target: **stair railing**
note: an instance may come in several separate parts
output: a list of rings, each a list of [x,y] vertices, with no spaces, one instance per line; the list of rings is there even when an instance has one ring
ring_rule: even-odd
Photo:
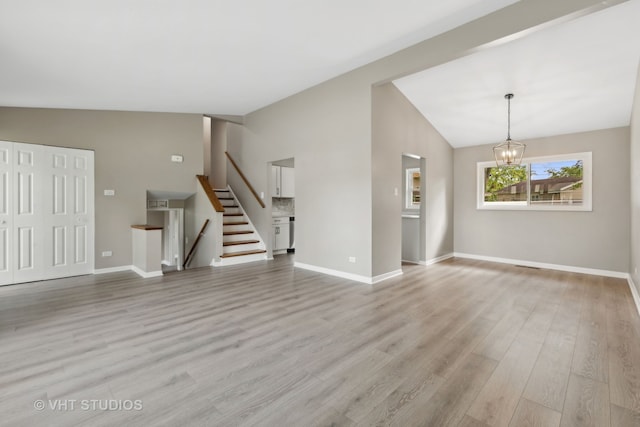
[[[215,193],[209,182],[207,177],[203,175],[196,175],[197,178],[216,212],[224,212],[225,210],[222,204]]]
[[[266,208],[264,203],[255,190],[244,174],[229,153],[225,151],[225,155],[226,155],[231,164],[235,169],[241,178],[255,198],[262,208]]]

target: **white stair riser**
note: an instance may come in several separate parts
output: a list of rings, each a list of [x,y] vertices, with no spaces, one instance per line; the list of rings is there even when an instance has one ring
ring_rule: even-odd
[[[235,200],[220,200],[221,204],[226,207],[236,205],[236,204]]]
[[[221,258],[219,262],[216,262],[212,265],[219,266],[224,266],[241,264],[245,263],[250,262],[262,261],[267,259],[266,253],[261,253],[259,254],[255,254],[226,258]]]
[[[237,231],[241,231],[250,230],[252,231],[249,226],[250,225],[244,224],[242,225],[225,225],[223,226],[223,230],[224,232]]]
[[[223,242],[234,242],[246,240],[259,240],[255,234],[256,233],[252,233],[250,234],[228,235],[223,235]]]
[[[236,207],[236,208],[227,207],[223,208],[225,209],[224,213],[229,213],[227,214],[234,213],[242,213],[240,209]],[[239,218],[243,218],[241,217],[236,217]]]
[[[223,248],[223,253],[226,254],[247,251],[261,249],[263,249],[259,243],[255,243],[253,244],[245,244],[241,245],[225,246]]]

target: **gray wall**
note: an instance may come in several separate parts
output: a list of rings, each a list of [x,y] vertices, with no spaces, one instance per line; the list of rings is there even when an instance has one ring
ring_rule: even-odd
[[[629,127],[557,136],[525,141],[527,147],[525,156],[540,156],[591,151],[593,155],[593,212],[585,212],[476,210],[476,162],[492,160],[491,145],[457,149],[454,153],[455,198],[454,202],[455,252],[470,254],[621,272],[627,272],[629,263],[629,214],[630,210],[629,193]]]
[[[375,151],[384,143],[372,147],[372,86],[469,54],[485,45],[579,10],[601,5],[599,0],[523,0],[487,16],[311,88],[248,115],[243,128],[234,130],[228,148],[258,192],[268,190],[267,162],[295,156],[296,163],[296,261],[368,277],[395,271],[400,267],[400,204],[385,205],[400,181],[400,155],[386,158]],[[442,159],[432,155],[435,169],[430,172],[439,178],[431,182],[437,202],[433,204],[433,227],[437,232],[427,249],[426,259],[431,259],[451,250],[452,225],[450,220],[451,182],[446,170],[452,164],[445,154]],[[246,193],[241,184],[234,185],[234,172],[229,172],[229,181],[263,237],[268,235],[270,202],[266,199],[267,209],[261,211]],[[407,142],[411,140],[410,129],[405,129]],[[356,264],[347,262],[350,256],[356,257]],[[392,218],[393,223],[388,224],[386,218]]]
[[[95,269],[132,265],[131,225],[146,223],[146,190],[157,190],[195,192],[195,175],[203,172],[203,139],[202,116],[191,114],[178,114],[13,108],[0,108],[0,139],[12,141],[95,150],[95,167],[96,239],[95,244],[96,254]],[[169,158],[173,154],[183,154],[184,163],[172,163]],[[103,196],[103,189],[115,189],[115,197]],[[112,257],[101,258],[101,252],[108,250],[114,252]]]
[[[631,121],[630,150],[630,161],[631,177],[630,182],[631,205],[630,260],[629,264],[631,276],[640,294],[640,254],[640,67],[636,83],[636,87]]]
[[[228,147],[229,151],[257,191],[265,193],[266,209],[261,209],[233,170],[229,167],[228,180],[262,237],[268,239],[271,222],[271,203],[268,185],[270,174],[267,163],[291,157],[295,158],[296,216],[296,261],[365,276],[371,276],[371,192],[370,89],[368,83],[347,76],[331,81],[246,116],[244,126],[230,125]],[[348,263],[349,256],[356,257],[356,263]]]
[[[219,119],[211,119],[211,150],[210,155],[211,171],[209,177],[209,181],[215,189],[227,188],[227,159],[225,153],[227,150],[227,123]]]
[[[373,250],[374,276],[399,269],[401,265],[403,195],[404,191],[403,182],[402,153],[411,153],[426,159],[426,174],[422,177],[423,197],[421,213],[424,224],[424,232],[426,254],[420,254],[422,262],[453,252],[453,149],[426,119],[415,108],[394,85],[389,83],[373,88],[373,177]],[[394,188],[399,189],[399,196],[394,196]]]

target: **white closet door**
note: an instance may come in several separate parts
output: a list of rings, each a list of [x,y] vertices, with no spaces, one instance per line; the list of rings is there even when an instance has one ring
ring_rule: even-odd
[[[92,273],[94,265],[94,153],[91,151],[0,141],[0,285],[64,277]]]
[[[13,236],[13,251],[14,261],[13,282],[17,283],[44,279],[43,239],[44,211],[40,202],[42,195],[42,167],[43,147],[38,145],[14,143],[13,150]]]
[[[47,147],[44,154],[45,159],[43,171],[44,181],[43,199],[44,203],[44,246],[45,266],[44,276],[46,279],[92,273],[93,267],[93,152],[88,151],[54,147]]]
[[[43,171],[44,179],[43,199],[44,203],[44,225],[45,267],[44,277],[63,277],[69,275],[71,260],[69,254],[71,242],[69,238],[72,221],[70,207],[69,175],[70,163],[69,153],[65,150],[53,148],[46,152]]]
[[[94,263],[94,152],[85,150],[72,150],[70,154],[71,164],[69,179],[70,207],[71,219],[69,256],[71,260],[70,275],[93,274]]]
[[[12,201],[11,197],[13,193],[12,188],[12,170],[13,144],[5,141],[0,141],[0,285],[13,283],[13,259],[12,255],[13,251],[12,240],[13,228],[13,224],[11,211]]]

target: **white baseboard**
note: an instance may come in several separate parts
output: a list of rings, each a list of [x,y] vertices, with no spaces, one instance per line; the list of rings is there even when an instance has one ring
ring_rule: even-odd
[[[131,266],[131,270],[138,274],[140,276],[144,278],[149,278],[162,276],[163,274],[162,270],[149,272],[146,272],[135,266]]]
[[[403,274],[402,268],[397,270],[393,271],[376,276],[375,276],[371,278],[371,284],[375,284],[391,278],[399,276]]]
[[[479,255],[454,252],[454,257],[464,258],[478,260],[524,266],[538,268],[586,274],[592,275],[628,279],[628,273],[606,270],[595,269],[563,265],[544,263],[522,260],[503,258]]]
[[[298,262],[294,262],[294,267],[342,278],[368,284],[374,284],[398,276],[402,274],[402,270],[398,270],[372,277],[365,276],[317,266]]]
[[[446,260],[454,257],[454,253],[448,253],[448,254],[425,261],[421,261],[420,264],[423,265],[427,266],[435,264]]]
[[[640,315],[640,294],[638,293],[638,289],[635,284],[630,274],[627,277],[627,279],[631,292],[635,305],[639,315]]]
[[[133,266],[129,265],[125,265],[125,266],[112,267],[110,268],[94,269],[94,274],[104,274],[118,272],[127,271],[131,271]]]

